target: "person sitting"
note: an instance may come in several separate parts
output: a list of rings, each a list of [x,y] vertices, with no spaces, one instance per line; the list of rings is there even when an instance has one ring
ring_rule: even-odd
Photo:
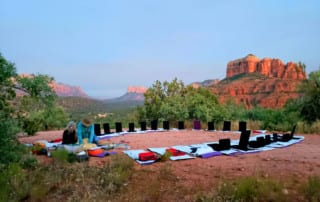
[[[70,121],[67,125],[63,133],[62,144],[75,144],[77,142],[76,129],[76,123],[72,121]]]
[[[94,130],[94,126],[89,118],[84,118],[83,120],[78,123],[77,128],[78,143],[80,144],[87,143],[96,143],[98,138],[95,135]]]

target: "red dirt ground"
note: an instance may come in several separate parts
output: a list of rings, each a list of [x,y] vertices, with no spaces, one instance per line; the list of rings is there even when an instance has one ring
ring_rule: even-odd
[[[178,180],[183,182],[185,186],[199,186],[203,187],[210,186],[217,183],[222,179],[233,179],[241,177],[259,175],[267,178],[271,177],[286,182],[293,184],[298,184],[306,181],[309,176],[320,175],[320,135],[304,135],[305,139],[300,143],[284,148],[261,152],[257,153],[234,156],[220,156],[204,159],[199,158],[188,160],[159,162],[149,165],[143,166],[135,163],[135,169],[139,170],[143,169],[153,172],[157,172],[165,164],[169,164]],[[108,142],[113,143],[126,142],[130,147],[130,149],[146,149],[150,147],[168,147],[176,145],[187,145],[213,141],[217,141],[222,138],[239,139],[240,133],[224,132],[214,132],[187,130],[181,130],[183,131],[154,132],[143,134],[131,134],[110,138]],[[51,140],[62,137],[62,131],[52,131],[48,132],[39,132],[37,135],[29,137],[21,137],[19,140],[23,143],[32,143],[37,140]],[[101,158],[90,157],[90,164],[96,164],[107,161],[109,156]],[[120,154],[123,149],[117,149]]]

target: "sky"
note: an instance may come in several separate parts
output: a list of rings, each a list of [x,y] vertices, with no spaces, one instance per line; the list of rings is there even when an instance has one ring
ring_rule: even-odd
[[[46,74],[53,77],[58,82],[81,87],[89,96],[97,98],[114,98],[125,94],[128,86],[138,86],[151,87],[156,80],[162,81],[171,81],[175,78],[183,81],[186,85],[196,81],[203,81],[209,79],[223,79],[226,75],[226,68],[229,61],[244,57],[249,54],[253,54],[260,58],[279,58],[285,63],[290,61],[297,62],[303,62],[306,66],[307,73],[318,70],[320,66],[320,0],[314,0],[155,0],[46,0],[0,0],[0,54],[15,65],[18,73]]]

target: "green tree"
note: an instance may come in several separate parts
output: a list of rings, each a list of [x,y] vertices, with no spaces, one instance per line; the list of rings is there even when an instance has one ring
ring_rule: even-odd
[[[161,119],[170,121],[171,122],[175,122],[175,121],[188,119],[188,110],[185,103],[185,98],[181,96],[177,95],[173,95],[175,96],[169,97],[162,103],[159,113],[161,118]]]
[[[218,102],[217,97],[206,88],[195,88],[191,86],[184,86],[184,83],[176,78],[171,82],[165,81],[162,84],[160,81],[156,81],[153,86],[149,88],[145,94],[145,99],[144,106],[138,108],[139,118],[144,117],[151,120],[156,119],[174,121],[192,119],[199,119],[204,121],[208,121],[214,119],[219,114],[223,111]]]
[[[17,82],[18,88],[28,95],[20,97],[19,101],[19,105],[17,105],[18,116],[23,128],[29,135],[33,135],[35,133],[40,130],[59,128],[64,125],[67,119],[67,116],[63,109],[57,105],[57,96],[50,85],[55,80],[51,77],[45,75],[37,74],[39,75],[23,76],[24,77],[17,76]]]
[[[207,89],[202,87],[196,88],[191,87],[193,86],[189,86],[187,87],[186,100],[186,104],[188,111],[189,115],[188,119],[198,119],[204,121],[211,121],[215,116],[216,110],[219,106],[217,97]]]
[[[185,88],[183,83],[176,78],[171,82],[165,81],[162,83],[157,80],[147,91],[144,95],[145,97],[144,106],[145,108],[146,118],[151,120],[154,119],[172,119],[176,116],[183,115],[184,112],[180,112],[179,104],[181,100],[185,93]],[[174,108],[178,110],[175,115],[169,114]]]
[[[0,53],[0,111],[3,112],[8,113],[8,110],[10,110],[9,105],[9,101],[15,99],[14,82],[12,78],[16,77],[16,69],[14,64],[6,60]]]
[[[301,98],[301,111],[300,113],[302,118],[309,123],[311,123],[315,121],[320,118],[320,69],[317,71],[311,72],[308,79],[304,81],[302,85],[301,86],[302,97]]]
[[[18,127],[17,122],[12,116],[13,112],[11,105],[15,96],[14,86],[14,82],[13,78],[17,75],[16,73],[16,69],[14,64],[8,61],[0,54],[0,164],[7,164],[11,162],[17,162],[20,160],[19,155],[16,154],[20,151],[20,145],[19,145],[15,135],[18,131]]]
[[[145,97],[144,105],[145,107],[146,118],[153,119],[159,119],[159,113],[161,106],[161,105],[164,100],[165,96],[163,87],[161,82],[157,80],[153,85],[152,87],[148,89],[144,95]]]

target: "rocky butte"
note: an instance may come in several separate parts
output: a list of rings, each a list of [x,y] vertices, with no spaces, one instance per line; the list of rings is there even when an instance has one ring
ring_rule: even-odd
[[[142,86],[129,86],[127,89],[127,93],[131,93],[144,94],[147,90],[147,88]]]
[[[144,94],[147,90],[147,88],[142,86],[129,86],[127,89],[127,90],[126,94],[125,94],[120,97],[115,99],[117,101],[143,101],[144,99]]]
[[[264,58],[262,59],[250,54],[245,57],[231,61],[227,65],[226,78],[217,83],[208,87],[219,96],[219,100],[223,103],[229,100],[232,100],[239,104],[244,104],[248,109],[254,106],[258,106],[270,108],[282,108],[289,99],[295,99],[299,97],[299,93],[297,91],[297,87],[302,81],[306,79],[306,74],[303,66],[293,62],[289,62],[285,64],[279,59]]]

